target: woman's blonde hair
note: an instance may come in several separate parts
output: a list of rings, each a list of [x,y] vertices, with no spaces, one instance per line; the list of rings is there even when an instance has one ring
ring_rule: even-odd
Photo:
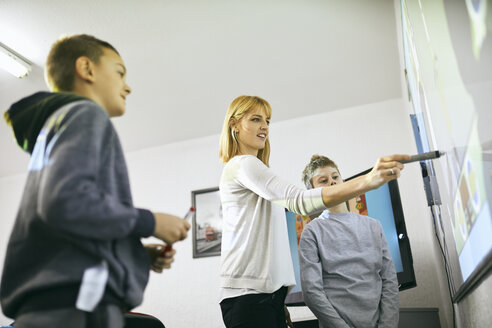
[[[239,150],[239,146],[238,141],[232,127],[232,121],[239,122],[250,110],[263,110],[269,120],[272,112],[270,104],[265,100],[259,97],[253,96],[243,96],[238,97],[231,102],[228,109],[224,120],[223,127],[220,139],[219,150],[219,158],[225,163],[238,154]],[[269,166],[270,145],[268,137],[267,137],[264,148],[259,150],[257,156],[265,165]]]

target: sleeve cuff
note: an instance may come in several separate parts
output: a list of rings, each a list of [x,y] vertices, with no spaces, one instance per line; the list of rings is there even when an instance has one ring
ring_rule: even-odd
[[[315,197],[313,197],[315,204],[315,206],[319,209],[326,209],[326,207],[323,202],[322,193],[322,188],[316,188],[315,191],[313,191]]]
[[[311,205],[312,207],[309,212],[310,215],[317,214],[325,210],[327,208],[326,207],[323,202],[322,195],[322,188],[317,188],[308,190],[307,191],[309,194],[308,200],[309,198],[311,201]]]
[[[155,228],[155,220],[154,216],[151,211],[145,209],[141,209],[137,208],[138,215],[136,224],[133,229],[132,234],[138,237],[147,237],[151,236],[154,232]]]

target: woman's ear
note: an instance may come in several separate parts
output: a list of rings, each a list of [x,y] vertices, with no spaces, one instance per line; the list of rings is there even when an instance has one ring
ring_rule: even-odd
[[[229,121],[229,126],[232,132],[235,129],[238,122],[237,119],[236,119],[232,117],[231,117]]]
[[[80,56],[82,57],[77,58],[75,64],[75,77],[77,77],[85,81],[90,83],[94,82],[95,78],[94,71],[94,64],[89,58],[85,56]]]

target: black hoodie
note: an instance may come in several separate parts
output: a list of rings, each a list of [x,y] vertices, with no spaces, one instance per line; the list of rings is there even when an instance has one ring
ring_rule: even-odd
[[[74,307],[84,270],[103,261],[107,263],[109,270],[109,277],[103,301],[115,303],[127,310],[140,304],[148,279],[150,262],[139,238],[152,235],[155,223],[151,211],[133,207],[125,160],[117,134],[105,110],[91,100],[72,94],[37,93],[14,104],[5,115],[12,125],[18,144],[31,154],[29,170],[21,203],[7,249],[0,288],[0,298],[3,311],[7,317],[16,318],[19,314],[31,311],[67,307]]]

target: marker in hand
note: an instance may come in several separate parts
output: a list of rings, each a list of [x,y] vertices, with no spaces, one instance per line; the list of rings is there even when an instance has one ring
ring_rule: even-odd
[[[185,221],[189,222],[195,211],[195,208],[192,206],[185,215],[184,218]],[[172,249],[172,244],[169,244],[165,246],[161,254],[163,255],[167,252],[171,251],[173,248]]]
[[[425,160],[436,159],[446,154],[444,152],[436,151],[430,151],[432,152],[428,152],[411,156],[412,157],[408,160],[403,160],[399,162],[403,164],[419,161],[423,161]]]

